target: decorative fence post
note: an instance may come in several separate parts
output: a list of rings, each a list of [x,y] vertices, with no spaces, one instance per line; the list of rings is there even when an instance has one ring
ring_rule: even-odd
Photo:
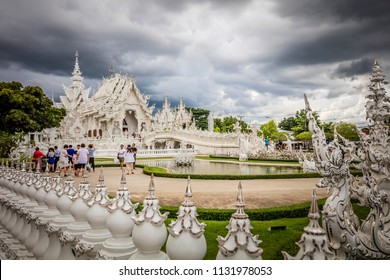
[[[162,214],[160,212],[159,200],[154,195],[155,189],[153,173],[150,180],[148,192],[149,192],[148,196],[144,199],[142,211],[133,218],[135,225],[133,232],[133,241],[138,250],[138,251],[129,258],[133,260],[167,260],[168,256],[164,253],[160,251],[167,238],[167,230],[164,222],[168,216],[169,212]]]
[[[107,206],[110,202],[108,195],[107,197],[108,192],[104,181],[103,168],[101,171],[99,178],[99,184],[96,186],[94,195],[88,202],[89,209],[87,212],[87,220],[91,227],[91,229],[85,232],[82,236],[79,242],[75,247],[76,253],[77,258],[95,259],[97,252],[103,248],[103,244],[106,239],[111,237],[111,234],[107,228],[106,221],[109,215],[108,211]]]
[[[116,197],[112,200],[108,206],[110,214],[107,220],[107,226],[112,236],[103,243],[103,249],[98,252],[97,259],[116,259],[127,260],[130,256],[136,252],[136,249],[131,236],[134,226],[133,218],[135,217],[135,210],[138,206],[138,203],[132,204],[130,195],[126,183],[126,177],[124,169],[122,170],[121,185],[116,194]]]
[[[297,244],[300,249],[295,257],[290,256],[287,252],[282,251],[284,258],[288,260],[331,260],[335,259],[335,255],[330,251],[329,247],[329,243],[326,234],[325,230],[319,225],[318,221],[320,217],[319,209],[316,198],[316,193],[313,189],[312,199],[310,208],[308,216],[310,220],[309,225],[304,228],[304,232],[300,240]]]
[[[76,256],[75,250],[75,246],[78,244],[79,240],[85,232],[91,229],[86,216],[89,209],[87,201],[91,199],[92,195],[90,191],[90,185],[87,180],[87,176],[85,174],[82,180],[79,185],[78,191],[73,196],[69,195],[69,197],[73,202],[70,211],[75,221],[68,224],[66,228],[61,232],[60,240],[62,247],[60,254],[57,259],[68,260],[74,260]]]
[[[168,239],[166,245],[167,253],[170,259],[195,260],[199,260],[203,259],[207,250],[207,246],[204,231],[205,224],[198,222],[196,208],[192,200],[192,191],[190,182],[190,178],[188,178],[184,201],[179,208],[177,219],[176,221],[172,221],[168,229],[169,233]]]
[[[236,207],[236,212],[232,215],[227,227],[229,231],[225,238],[218,236],[219,250],[217,256],[217,260],[262,260],[261,256],[263,249],[257,246],[262,242],[258,239],[258,235],[254,236],[251,233],[252,226],[251,225],[248,216],[244,211],[245,206],[241,181],[238,187],[238,191]]]

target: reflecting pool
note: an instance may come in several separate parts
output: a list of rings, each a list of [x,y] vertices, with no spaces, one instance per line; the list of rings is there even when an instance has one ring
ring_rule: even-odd
[[[246,175],[269,174],[280,174],[303,173],[302,167],[296,166],[266,166],[252,163],[250,164],[243,162],[229,162],[213,161],[195,160],[193,166],[175,166],[172,160],[162,159],[157,159],[153,160],[140,160],[136,162],[145,165],[166,168],[172,173],[187,174],[212,174],[235,175]]]

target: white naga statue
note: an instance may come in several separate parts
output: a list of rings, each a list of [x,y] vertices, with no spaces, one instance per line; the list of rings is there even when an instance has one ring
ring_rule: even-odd
[[[369,125],[369,134],[360,133],[360,141],[358,145],[342,137],[335,130],[334,141],[328,145],[323,131],[319,128],[313,115],[308,101],[305,95],[307,114],[309,122],[309,129],[312,135],[316,166],[322,178],[316,186],[329,189],[333,192],[327,199],[323,209],[323,227],[327,233],[331,251],[340,259],[390,259],[390,179],[389,175],[390,165],[390,144],[389,128],[385,122],[390,119],[390,100],[384,88],[386,82],[379,63],[375,60],[369,86],[369,92],[366,96],[367,100],[366,107],[366,115]],[[361,205],[368,207],[370,211],[366,219],[360,222],[354,212],[351,202],[352,197],[357,198]],[[353,177],[350,172],[350,165],[352,161],[358,161],[362,173],[362,177]]]

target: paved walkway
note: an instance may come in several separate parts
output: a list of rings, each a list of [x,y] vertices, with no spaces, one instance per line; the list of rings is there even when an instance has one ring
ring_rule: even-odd
[[[316,188],[318,198],[326,197],[326,191],[315,186],[319,182],[319,178],[306,178],[304,179],[280,179],[272,180],[268,179],[250,180],[243,180],[242,183],[245,198],[246,208],[263,208],[303,202],[311,200],[312,189]],[[198,208],[235,208],[237,194],[238,180],[201,180],[191,179],[191,184],[193,192],[193,201]],[[187,179],[180,179],[155,177],[156,196],[160,201],[160,205],[179,206],[183,200],[187,183]],[[127,181],[127,185],[133,201],[141,202],[147,194],[147,190],[150,182],[150,176],[144,175],[141,168],[137,168],[134,174],[126,175]],[[114,195],[120,185],[121,171],[119,167],[113,168],[104,168],[104,172],[105,183],[110,193]],[[96,172],[92,172],[88,173],[88,180],[93,188],[97,185],[100,170],[96,168]],[[74,180],[79,183],[82,179],[78,177]]]

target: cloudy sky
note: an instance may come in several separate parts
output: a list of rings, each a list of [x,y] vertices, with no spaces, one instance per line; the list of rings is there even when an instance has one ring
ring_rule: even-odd
[[[74,63],[74,52],[79,51],[81,68],[86,86],[96,90],[103,76],[108,76],[108,69],[111,64],[117,72],[135,74],[140,91],[151,96],[151,103],[160,104],[166,95],[174,106],[183,98],[187,106],[210,109],[217,116],[227,115],[244,116],[245,121],[262,123],[272,119],[280,120],[293,114],[304,107],[303,94],[307,93],[313,109],[319,112],[323,121],[345,121],[360,124],[364,119],[364,97],[374,58],[378,58],[386,74],[390,76],[390,0],[346,0],[330,1],[326,0],[204,1],[187,1],[177,0],[155,1],[106,0],[92,1],[63,0],[59,1],[43,0],[2,0],[0,7],[0,81],[19,81],[26,85],[37,85],[43,88],[46,94],[59,100],[58,96],[63,94],[62,84],[69,85]]]

